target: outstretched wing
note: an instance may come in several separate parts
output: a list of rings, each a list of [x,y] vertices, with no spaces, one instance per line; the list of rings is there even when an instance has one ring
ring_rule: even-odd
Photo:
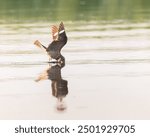
[[[61,33],[65,32],[65,30],[63,22],[61,22],[59,26],[59,32],[58,30],[59,34],[63,34]]]
[[[55,42],[58,38],[58,28],[57,27],[53,25],[52,28],[52,37],[54,41],[55,39]]]

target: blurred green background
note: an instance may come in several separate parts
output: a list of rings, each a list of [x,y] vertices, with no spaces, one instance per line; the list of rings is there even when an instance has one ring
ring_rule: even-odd
[[[24,22],[48,21],[55,21],[59,20],[68,21],[101,21],[101,20],[106,21],[122,20],[136,22],[146,21],[150,19],[150,0],[0,0],[0,23]]]

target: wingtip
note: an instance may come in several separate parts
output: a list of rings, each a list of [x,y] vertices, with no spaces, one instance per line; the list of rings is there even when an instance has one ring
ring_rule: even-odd
[[[63,30],[65,31],[65,28],[63,22],[61,22],[59,26],[59,32]]]
[[[61,21],[60,24],[63,24],[63,21]]]
[[[64,24],[61,20],[60,25],[60,26],[64,26]]]
[[[34,45],[40,48],[41,48],[41,44],[37,39],[34,43]]]

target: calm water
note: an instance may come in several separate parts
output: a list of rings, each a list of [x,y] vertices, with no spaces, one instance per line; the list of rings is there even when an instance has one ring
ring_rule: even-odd
[[[150,119],[150,113],[150,55],[150,0],[127,0],[123,1],[117,0],[68,0],[66,3],[62,0],[45,0],[44,4],[42,0],[34,0],[30,1],[16,0],[15,2],[9,1],[0,1],[0,63],[0,119]],[[68,92],[64,92],[65,95],[63,101],[65,110],[59,111],[56,109],[58,106],[58,99],[52,92],[52,80],[47,79],[35,83],[35,81],[41,73],[44,74],[45,70],[50,69],[47,56],[44,51],[32,45],[36,39],[40,40],[44,45],[48,45],[51,41],[51,31],[50,27],[54,24],[59,24],[61,20],[64,22],[68,38],[68,44],[63,48],[62,53],[66,60],[66,64],[61,70],[59,67],[57,75],[61,72],[62,79],[68,82]],[[55,66],[51,66],[56,70]]]

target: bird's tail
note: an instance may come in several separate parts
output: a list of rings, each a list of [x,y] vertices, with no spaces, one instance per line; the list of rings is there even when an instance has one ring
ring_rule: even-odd
[[[37,40],[34,42],[34,46],[35,45],[40,48],[44,47],[42,48],[46,49],[48,49]]]

